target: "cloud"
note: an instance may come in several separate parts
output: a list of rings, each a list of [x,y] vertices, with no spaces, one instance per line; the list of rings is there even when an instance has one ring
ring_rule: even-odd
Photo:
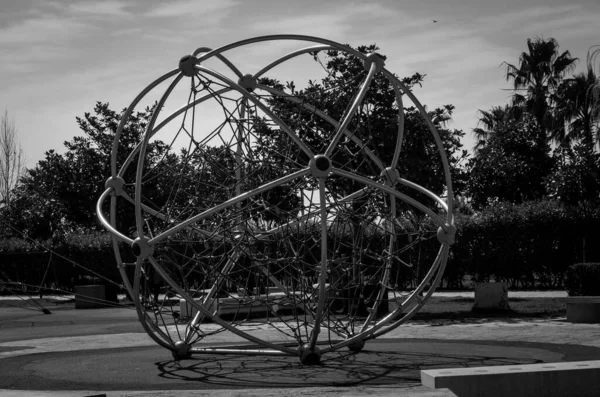
[[[370,36],[384,38],[386,33],[390,33],[390,29],[396,31],[399,27],[406,29],[422,23],[403,12],[376,2],[347,4],[342,7],[324,2],[318,3],[319,7],[312,7],[299,10],[287,10],[284,14],[279,10],[272,10],[273,15],[271,19],[268,10],[264,15],[268,21],[258,20],[248,25],[248,30],[262,34],[268,33],[273,34],[289,33],[316,36],[351,44],[359,39],[363,44],[367,31]]]
[[[166,2],[161,0],[51,1],[38,2],[31,0],[28,6],[25,1],[4,8],[0,19],[0,45],[3,49],[0,80],[5,98],[0,107],[34,109],[37,117],[52,118],[38,123],[56,124],[55,135],[39,135],[40,146],[57,147],[49,140],[62,141],[77,131],[72,118],[91,108],[95,100],[108,100],[117,108],[126,105],[139,90],[162,73],[177,66],[180,57],[200,46],[217,47],[254,36],[286,33],[316,36],[355,46],[376,43],[388,58],[386,68],[402,77],[418,72],[427,74],[424,87],[415,89],[418,99],[431,108],[448,103],[457,105],[453,126],[468,131],[476,125],[477,109],[506,103],[509,93],[501,89],[508,86],[503,76],[502,61],[516,62],[525,45],[526,38],[538,34],[559,39],[562,48],[583,59],[587,48],[597,42],[597,22],[600,18],[597,8],[579,5],[552,5],[529,6],[527,1],[509,0],[507,4],[491,6],[473,5],[474,0],[436,9],[438,24],[431,23],[431,4],[379,1],[353,2],[310,0],[300,2],[177,0]],[[286,52],[312,44],[286,40],[238,48],[225,54],[246,73],[254,72]],[[309,78],[318,80],[321,69],[307,56],[280,66],[268,75],[285,81],[293,80],[300,84]],[[61,119],[71,118],[67,129],[51,117],[59,113]],[[217,63],[214,69],[223,73],[224,67]]]
[[[132,15],[126,9],[126,3],[118,1],[97,1],[99,2],[85,3],[80,2],[69,5],[68,11],[73,14],[87,16],[92,16],[96,17],[100,16],[104,17],[108,16],[112,17],[119,16],[127,16]]]
[[[306,34],[322,37],[353,45],[377,43],[381,48],[381,53],[388,57],[386,68],[402,77],[418,72],[428,74],[423,88],[416,88],[415,93],[421,102],[432,108],[451,103],[457,106],[454,126],[466,130],[470,129],[479,100],[491,98],[502,101],[505,95],[499,88],[503,84],[502,73],[499,67],[503,59],[509,59],[512,50],[507,46],[490,42],[487,38],[475,31],[472,26],[453,24],[432,24],[430,19],[414,16],[400,8],[387,7],[381,4],[323,10],[317,14],[312,12],[278,18],[267,24],[253,23],[249,30],[263,34],[279,32]],[[282,44],[276,44],[271,50]],[[490,74],[496,77],[490,80]]]
[[[211,2],[192,0],[181,0],[179,1],[171,1],[162,3],[147,12],[143,13],[144,16],[151,17],[192,17],[197,19],[199,24],[207,23],[211,23],[210,19],[219,17],[220,13],[237,5],[237,1],[229,0],[209,1]]]
[[[559,32],[561,38],[572,36],[583,35],[589,36],[595,33],[598,34],[598,22],[600,19],[600,12],[594,13],[584,12],[578,12],[563,15],[551,21],[535,21],[522,29],[533,32],[542,32],[550,30],[553,32]]]
[[[56,43],[63,42],[79,35],[89,29],[88,25],[84,23],[75,21],[67,20],[53,16],[46,16],[27,19],[22,22],[0,30],[0,43],[10,45],[15,45],[24,46],[36,43],[44,43],[42,42]]]
[[[559,20],[569,13],[582,10],[580,5],[561,5],[559,6],[543,6],[524,8],[520,8],[516,11],[512,11],[498,14],[492,16],[480,17],[475,20],[476,24],[482,29],[487,31],[494,30],[506,30],[508,26],[512,32],[515,29],[525,28],[537,20],[543,20],[547,24],[549,20]]]
[[[344,36],[351,27],[343,23],[345,18],[341,15],[299,15],[282,18],[265,23],[255,22],[249,28],[254,34],[300,34],[304,35],[308,34],[312,36],[323,37],[331,39],[338,39]]]
[[[3,63],[0,67],[3,73],[14,73],[16,77],[21,78],[23,74],[35,73],[27,78],[28,80],[44,71],[49,69],[49,65],[55,60],[63,60],[72,59],[75,55],[71,50],[65,47],[54,45],[50,43],[42,43],[24,46],[20,48],[7,48],[3,54],[11,61]]]

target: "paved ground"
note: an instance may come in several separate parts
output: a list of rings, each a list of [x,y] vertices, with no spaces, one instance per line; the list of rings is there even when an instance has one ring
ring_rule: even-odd
[[[88,396],[105,394],[109,396],[173,395],[260,396],[338,395],[453,396],[449,391],[430,391],[420,386],[419,372],[422,368],[517,364],[600,359],[600,324],[569,324],[563,318],[545,319],[481,319],[465,321],[413,322],[394,331],[384,338],[369,342],[362,353],[356,354],[345,352],[327,355],[320,366],[303,368],[295,357],[234,356],[209,355],[175,363],[168,352],[158,347],[144,334],[132,308],[84,310],[56,310],[50,315],[18,308],[0,308],[0,395],[24,396]],[[236,340],[222,332],[213,343],[223,343]],[[262,337],[268,337],[269,330],[257,325],[253,332]]]

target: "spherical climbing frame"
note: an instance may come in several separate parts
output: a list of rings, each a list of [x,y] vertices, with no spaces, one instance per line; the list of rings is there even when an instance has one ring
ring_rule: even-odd
[[[320,38],[294,35],[275,35],[244,40],[215,49],[200,48],[180,60],[179,67],[161,76],[138,95],[125,112],[116,131],[111,160],[111,175],[97,205],[97,216],[112,236],[114,251],[125,288],[133,300],[141,323],[152,340],[169,350],[177,360],[204,354],[295,355],[306,365],[319,363],[322,355],[345,348],[359,352],[368,341],[399,327],[421,308],[440,282],[455,232],[452,209],[452,188],[447,158],[435,126],[411,91],[384,66],[384,58],[375,53],[365,54],[350,47]],[[445,200],[421,186],[402,177],[399,168],[405,132],[404,98],[409,98],[431,132],[432,145],[437,148],[445,180]],[[343,55],[364,65],[355,75],[341,77],[342,84],[323,83],[319,90],[310,81],[302,91],[263,77],[280,65],[313,56],[319,62],[318,54]],[[258,44],[271,44],[275,41],[312,43],[273,61],[255,74],[244,74],[228,59],[230,53]],[[373,136],[374,113],[369,90],[376,81],[385,82],[395,97],[397,124],[385,137]],[[164,92],[157,102],[140,142],[129,146],[121,141],[138,104],[165,84]],[[424,245],[430,249],[434,242],[432,263],[415,267]],[[232,332],[240,341],[227,346],[216,342],[220,332]],[[182,91],[188,101],[166,116],[162,114]],[[205,65],[211,62],[224,69],[222,73]]]

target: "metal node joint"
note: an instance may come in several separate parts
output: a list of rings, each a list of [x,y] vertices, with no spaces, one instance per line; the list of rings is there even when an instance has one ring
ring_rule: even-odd
[[[319,178],[324,178],[329,176],[331,172],[332,165],[330,160],[327,156],[323,155],[316,155],[309,163],[310,170],[313,176]]]
[[[441,227],[438,228],[437,232],[437,236],[438,240],[442,243],[446,243],[450,245],[454,244],[455,240],[456,230],[456,226],[447,224],[446,227],[447,227],[447,231],[446,231]]]
[[[380,55],[376,53],[370,53],[363,62],[363,66],[366,71],[370,71],[371,65],[373,63],[375,63],[376,67],[376,73],[379,73],[384,68],[385,62],[384,58]]]
[[[136,258],[140,259],[144,259],[153,254],[154,246],[149,245],[149,239],[146,237],[138,237],[133,241],[132,246],[132,251]]]
[[[316,346],[311,349],[308,343],[304,345],[299,347],[298,352],[300,360],[303,365],[316,365],[320,364],[321,353],[320,349]]]
[[[196,75],[196,69],[195,67],[198,62],[198,58],[197,58],[193,55],[185,55],[180,59],[179,64],[179,69],[185,76],[190,77]]]
[[[396,168],[388,167],[379,174],[382,178],[385,186],[392,187],[394,186],[400,177],[399,172]]]
[[[185,342],[180,340],[180,341],[175,342],[172,351],[173,358],[177,361],[181,360],[188,359],[191,357],[191,346]]]
[[[350,351],[357,352],[361,352],[365,345],[365,343],[364,339],[358,339],[354,341],[347,346]]]
[[[116,196],[122,196],[124,193],[124,186],[125,182],[123,178],[119,177],[110,177],[105,183],[105,189],[112,189],[111,195],[112,194]]]
[[[253,92],[255,88],[256,89],[257,85],[257,81],[255,77],[249,74],[246,74],[238,80],[238,84],[248,92]]]

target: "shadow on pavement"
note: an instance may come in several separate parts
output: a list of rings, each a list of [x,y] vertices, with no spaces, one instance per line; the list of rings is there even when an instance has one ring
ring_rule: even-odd
[[[191,360],[173,361],[169,352],[159,347],[137,347],[34,354],[0,359],[0,389],[43,390],[182,390],[318,387],[335,387],[393,385],[400,388],[410,388],[420,386],[420,369],[530,364],[535,363],[600,359],[600,348],[586,346],[542,343],[489,341],[456,341],[425,339],[383,339],[369,342],[362,352],[354,353],[346,350],[325,354],[319,366],[302,366],[296,356],[230,356],[210,354],[194,356]]]
[[[384,385],[389,384],[411,386],[420,385],[420,370],[428,368],[468,367],[473,366],[523,364],[537,363],[542,361],[529,358],[496,357],[475,355],[455,355],[427,353],[386,352],[369,350],[358,353],[346,352],[329,353],[319,366],[302,366],[296,357],[243,357],[215,356],[178,362],[174,361],[160,361],[155,363],[161,378],[201,384],[205,387],[230,388],[240,387],[251,388],[272,387],[276,388],[293,387],[333,386]]]

